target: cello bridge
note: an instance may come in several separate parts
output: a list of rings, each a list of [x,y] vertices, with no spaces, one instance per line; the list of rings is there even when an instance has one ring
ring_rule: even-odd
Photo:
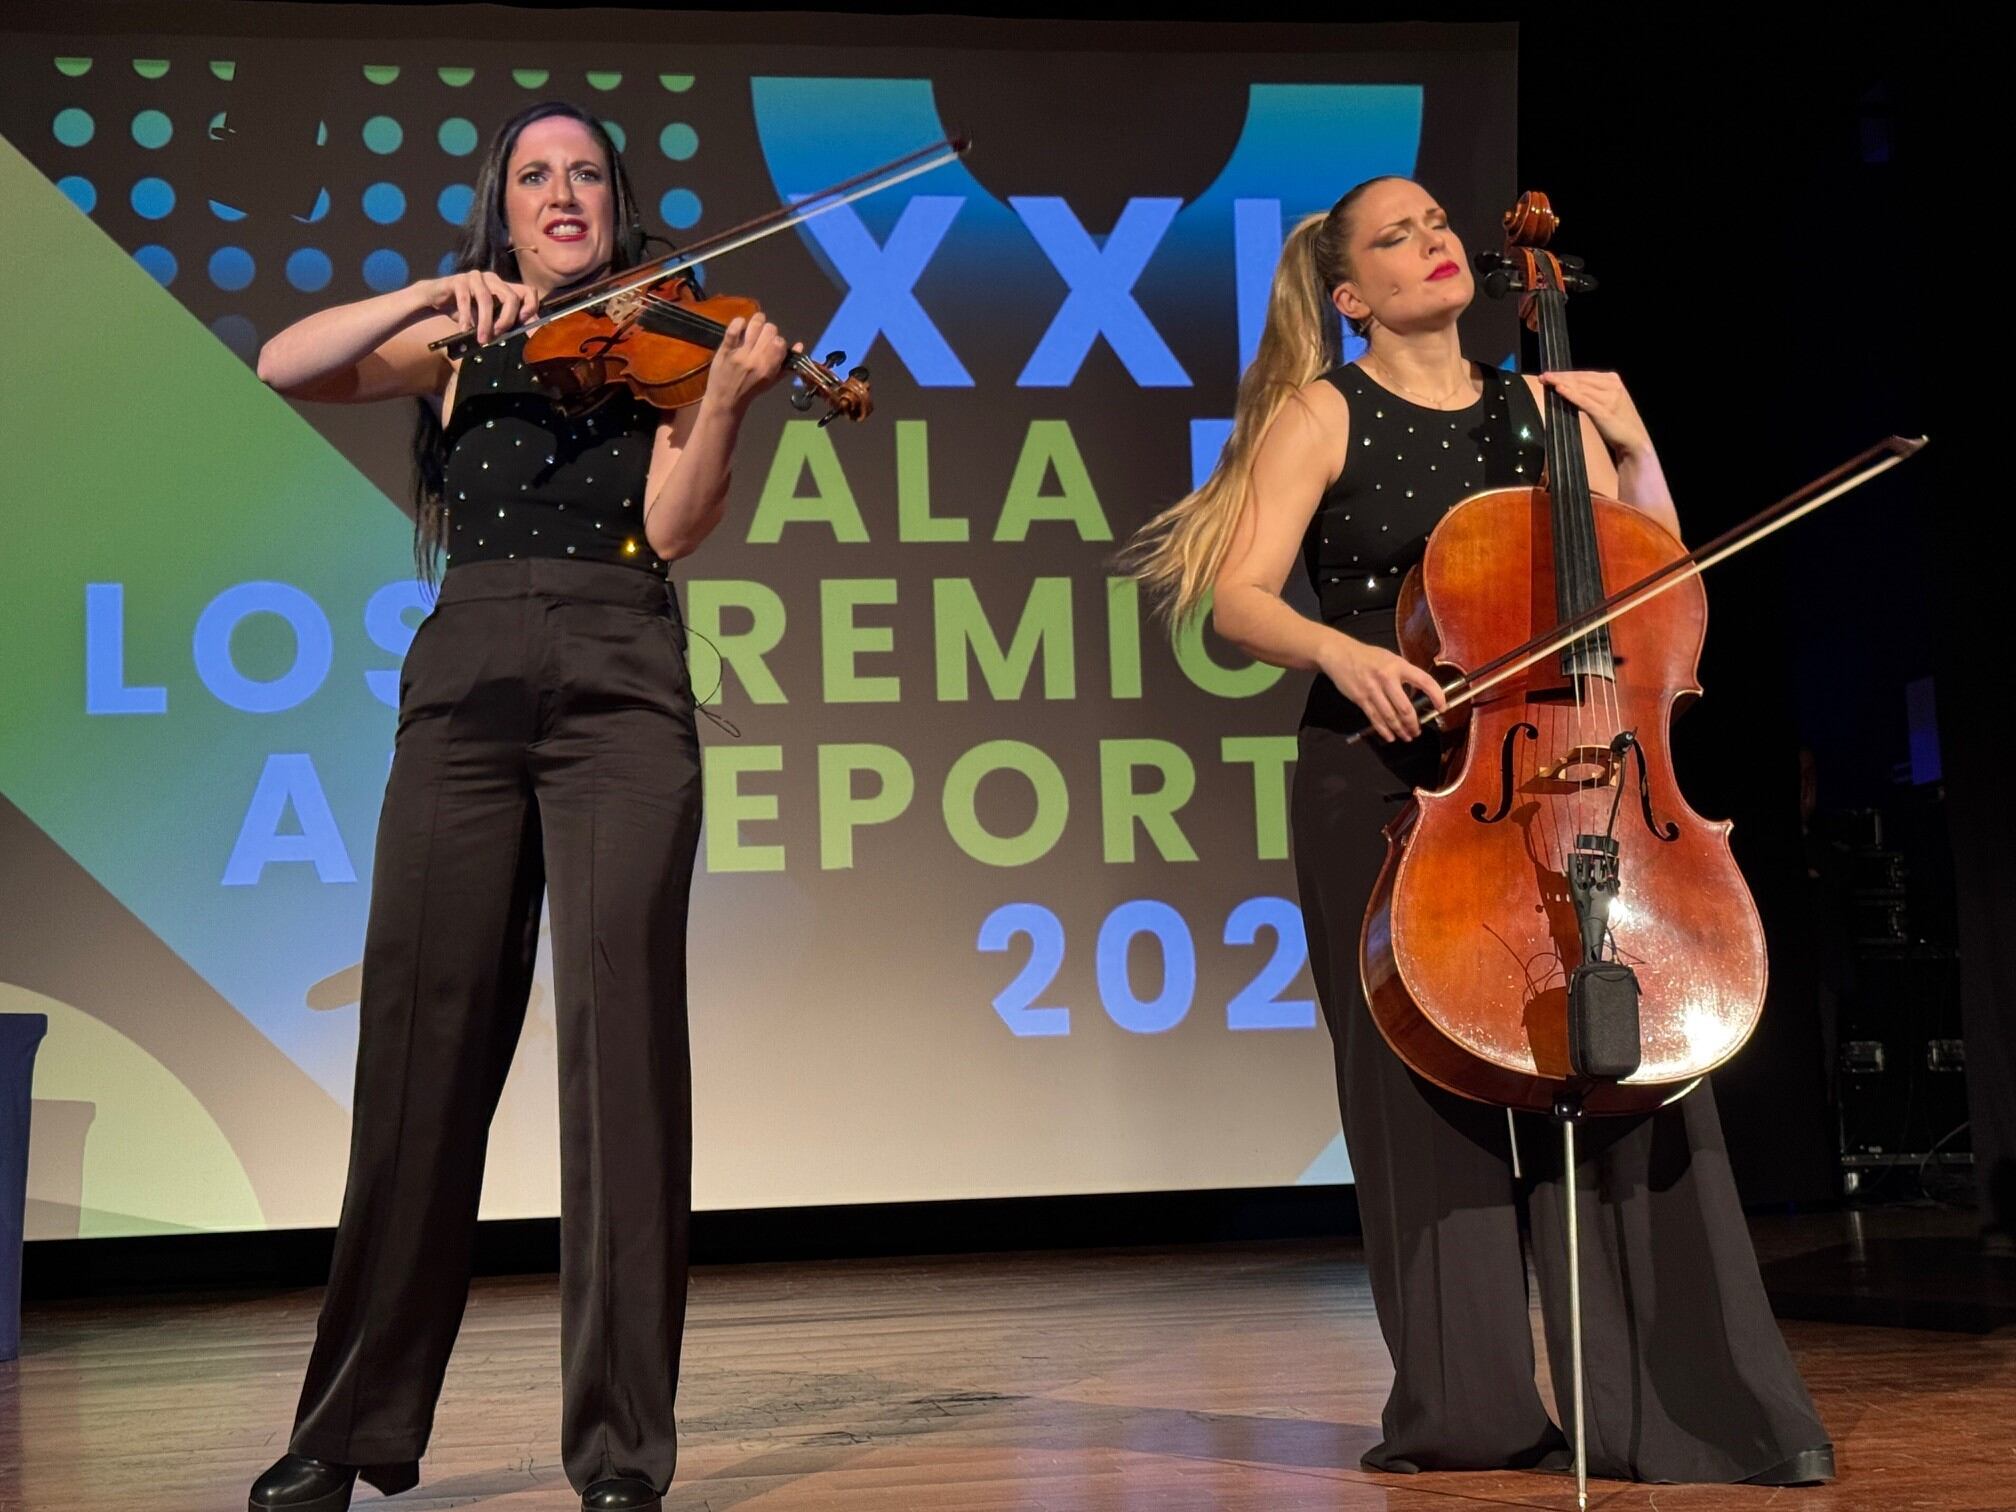
[[[1589,789],[1609,786],[1617,780],[1621,767],[1616,754],[1609,745],[1582,745],[1572,747],[1555,761],[1541,768],[1536,775],[1542,780],[1577,789]]]

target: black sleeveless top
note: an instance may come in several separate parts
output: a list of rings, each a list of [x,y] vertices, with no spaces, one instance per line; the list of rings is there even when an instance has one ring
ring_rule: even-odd
[[[1303,540],[1302,557],[1325,622],[1359,640],[1395,649],[1394,604],[1407,570],[1421,561],[1429,535],[1446,511],[1471,494],[1495,488],[1538,484],[1544,461],[1543,421],[1523,377],[1481,364],[1485,384],[1479,401],[1463,410],[1447,411],[1417,405],[1376,383],[1357,364],[1346,364],[1322,375],[1346,400],[1350,414],[1349,454],[1338,478],[1322,496]],[[1369,723],[1325,676],[1317,674],[1303,722],[1351,732]]]
[[[1492,488],[1538,484],[1544,459],[1543,420],[1522,377],[1485,367],[1483,396],[1466,410],[1446,411],[1420,406],[1378,385],[1356,364],[1347,364],[1322,375],[1345,398],[1350,410],[1350,451],[1340,476],[1324,494],[1305,534],[1302,556],[1325,621],[1363,639],[1347,621],[1370,613],[1391,612],[1404,574],[1422,559],[1428,535],[1450,507],[1472,494]]]
[[[448,512],[445,570],[474,561],[549,557],[615,563],[665,576],[666,565],[649,546],[644,532],[645,483],[661,413],[623,390],[579,420],[564,419],[533,384],[522,360],[523,334],[464,360],[446,432],[444,502]]]

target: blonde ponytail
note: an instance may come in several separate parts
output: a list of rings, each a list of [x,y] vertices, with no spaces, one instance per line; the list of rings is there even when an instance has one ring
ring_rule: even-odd
[[[1119,556],[1120,567],[1147,586],[1152,604],[1174,629],[1198,612],[1225,561],[1249,494],[1255,457],[1273,421],[1302,388],[1341,361],[1339,321],[1330,292],[1348,276],[1347,215],[1358,197],[1375,179],[1351,189],[1329,212],[1303,218],[1286,239],[1271,287],[1265,324],[1253,361],[1242,377],[1235,402],[1233,429],[1213,470],[1203,485],[1144,524]]]

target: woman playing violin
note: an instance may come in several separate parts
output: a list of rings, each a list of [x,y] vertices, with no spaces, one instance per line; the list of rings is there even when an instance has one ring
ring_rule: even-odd
[[[490,141],[453,274],[309,316],[273,337],[259,356],[259,376],[287,397],[336,402],[418,399],[416,553],[424,576],[441,575],[438,603],[416,632],[402,672],[395,751],[381,816],[364,954],[352,1148],[333,1265],[288,1453],[252,1487],[251,1512],[342,1512],[360,1476],[389,1494],[414,1485],[467,1290],[488,1129],[524,1017],[549,882],[561,1080],[563,1464],[586,1509],[657,1509],[675,1468],[674,1404],[687,1284],[691,1128],[685,959],[688,898],[702,807],[694,699],[667,564],[695,552],[722,519],[737,433],[748,403],[778,380],[787,355],[783,337],[760,315],[728,325],[699,402],[666,415],[625,393],[574,420],[549,400],[522,359],[522,333],[452,362],[429,344],[466,328],[486,344],[528,321],[558,293],[638,261],[642,233],[625,172],[608,134],[586,111],[547,102],[513,116]]]
[[[1367,1467],[1395,1471],[1563,1467],[1567,1448],[1535,1385],[1521,1225],[1528,1215],[1554,1381],[1570,1379],[1560,1147],[1541,1121],[1454,1096],[1413,1074],[1378,1033],[1359,986],[1358,936],[1386,845],[1362,819],[1364,794],[1441,786],[1441,751],[1416,714],[1415,697],[1444,706],[1435,678],[1396,654],[1395,596],[1442,514],[1472,493],[1538,483],[1544,458],[1543,383],[1579,407],[1590,484],[1679,531],[1657,454],[1627,391],[1613,374],[1562,372],[1527,380],[1464,358],[1457,327],[1476,290],[1464,249],[1432,195],[1406,178],[1365,182],[1290,235],[1275,276],[1264,335],[1239,391],[1234,432],[1211,479],[1147,527],[1132,559],[1177,616],[1197,612],[1210,592],[1215,628],[1259,660],[1317,673],[1302,722],[1290,820],[1312,968],[1330,1031],[1375,1303],[1396,1375]],[[1585,1122],[1581,1179],[1603,1205],[1594,1257],[1584,1267],[1591,1472],[1621,1479],[1798,1484],[1832,1477],[1832,1450],[1768,1308],[1707,1084],[1651,1116]],[[1298,554],[1311,578],[1322,617],[1310,620],[1281,598]],[[1356,363],[1341,361],[1340,315],[1369,345]]]

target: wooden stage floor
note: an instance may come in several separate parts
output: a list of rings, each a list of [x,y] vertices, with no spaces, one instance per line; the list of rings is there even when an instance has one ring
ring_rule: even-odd
[[[1388,1374],[1357,1249],[1343,1242],[1296,1242],[1179,1249],[711,1268],[696,1272],[682,1392],[683,1464],[667,1507],[683,1512],[1325,1512],[1479,1512],[1499,1508],[1572,1509],[1572,1485],[1557,1477],[1522,1474],[1374,1476],[1356,1465],[1375,1435]],[[29,1308],[23,1359],[0,1368],[0,1510],[238,1512],[250,1479],[281,1451],[310,1341],[317,1291],[50,1304]],[[1681,1512],[1729,1509],[2008,1509],[2016,1506],[2016,1326],[1965,1332],[1790,1320],[1786,1331],[1838,1446],[1843,1479],[1808,1491],[1592,1484],[1593,1507]],[[579,1505],[558,1467],[558,1330],[552,1278],[509,1278],[476,1283],[419,1487],[387,1508],[568,1512]],[[1841,1218],[1760,1224],[1760,1252],[1771,1262],[1842,1250]]]

